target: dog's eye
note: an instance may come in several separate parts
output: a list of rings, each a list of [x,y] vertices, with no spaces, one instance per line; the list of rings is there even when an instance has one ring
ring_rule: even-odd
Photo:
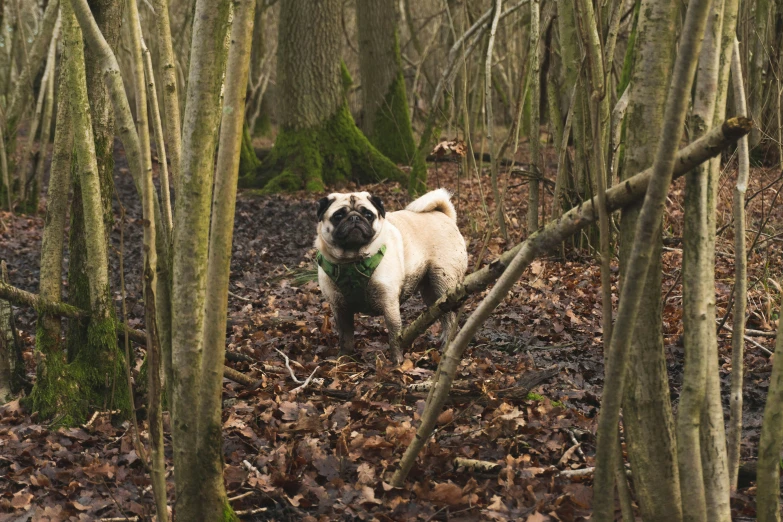
[[[333,214],[333,218],[338,219],[338,220],[343,218],[344,216],[345,218],[346,212],[343,210],[339,210]]]
[[[374,218],[374,214],[370,211],[367,209],[363,209],[362,213],[365,218],[370,219],[370,220]]]

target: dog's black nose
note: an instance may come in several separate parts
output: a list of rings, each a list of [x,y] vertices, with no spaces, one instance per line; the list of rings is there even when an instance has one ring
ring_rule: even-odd
[[[352,215],[350,218],[351,222],[358,222],[359,220],[359,216],[357,215]]]

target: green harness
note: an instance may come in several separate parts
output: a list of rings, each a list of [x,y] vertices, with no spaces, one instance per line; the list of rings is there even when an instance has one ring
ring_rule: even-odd
[[[371,277],[382,260],[387,247],[383,245],[374,255],[357,262],[340,264],[332,263],[325,258],[319,250],[316,255],[316,262],[335,284],[339,288],[347,303],[352,308],[366,308],[366,290]]]

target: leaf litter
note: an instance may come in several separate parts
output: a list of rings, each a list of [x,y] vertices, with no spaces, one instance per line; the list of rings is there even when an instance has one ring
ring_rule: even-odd
[[[389,486],[389,480],[418,426],[427,392],[422,384],[431,378],[440,359],[436,326],[415,342],[399,369],[389,363],[386,332],[380,318],[360,317],[356,325],[357,358],[337,358],[337,334],[313,276],[314,194],[259,196],[240,194],[237,205],[229,300],[227,364],[259,383],[252,389],[224,379],[223,424],[226,486],[234,508],[251,520],[478,520],[585,521],[591,513],[591,475],[566,479],[559,472],[594,466],[595,434],[602,380],[600,273],[588,249],[536,260],[477,334],[460,365],[452,397],[402,490]],[[133,448],[129,423],[115,423],[107,413],[82,427],[52,428],[15,400],[0,409],[0,520],[66,521],[122,517],[152,520],[154,509],[149,478]],[[439,182],[454,192],[461,228],[469,245],[471,271],[480,256],[485,264],[511,245],[495,237],[483,246],[487,220],[475,176],[459,176],[454,163],[439,164]],[[9,228],[0,236],[0,256],[8,262],[12,285],[37,292],[42,217],[0,215]],[[682,377],[680,250],[669,247],[664,253],[664,336],[675,410]],[[128,298],[131,326],[142,328],[139,203],[127,175],[116,175],[116,191],[132,219],[125,225]],[[767,303],[779,300],[776,288],[763,284],[761,275],[780,266],[781,241],[770,240],[749,254],[751,327],[772,330],[777,320]],[[745,359],[747,371],[743,457],[753,457],[771,367],[767,357],[749,345]],[[527,186],[510,181],[506,204],[511,241],[523,240]],[[35,380],[34,311],[15,307],[29,380]],[[674,184],[665,230],[669,244],[682,234],[682,181]],[[734,278],[731,256],[717,255],[718,311],[723,315]],[[380,184],[361,188],[380,195],[388,209],[402,209],[408,200],[405,191],[397,185]],[[733,496],[733,508],[737,516],[753,516],[753,486],[748,483]],[[749,208],[749,223],[759,223],[780,183],[771,185]],[[730,376],[730,335],[720,335],[721,376],[725,394]],[[410,321],[425,308],[416,297],[402,307],[404,322]],[[775,173],[758,167],[749,194],[774,178]],[[721,189],[722,220],[728,222],[731,185],[727,181]],[[489,462],[489,473],[454,464],[456,460]],[[719,238],[719,250],[731,252],[731,229]],[[548,371],[532,388],[526,385],[525,376]],[[463,317],[474,309],[481,295],[469,299]],[[115,223],[110,240],[118,248],[119,224]],[[116,251],[111,260],[113,277],[118,280]],[[173,466],[167,429],[167,468]],[[781,223],[779,205],[769,223]],[[294,395],[298,381],[313,380]],[[169,478],[169,502],[173,502],[173,481]],[[136,399],[143,420],[144,398]],[[617,265],[612,265],[616,299]],[[771,349],[772,339],[755,339]],[[143,357],[143,347],[135,347],[138,361]],[[768,224],[767,236],[778,233]]]

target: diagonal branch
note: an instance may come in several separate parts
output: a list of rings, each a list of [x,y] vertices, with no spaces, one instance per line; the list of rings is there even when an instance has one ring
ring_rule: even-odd
[[[409,347],[417,337],[443,315],[458,308],[465,302],[470,295],[484,290],[502,275],[515,255],[523,248],[530,253],[530,261],[544,253],[559,246],[562,241],[596,221],[598,217],[594,198],[573,208],[556,220],[549,223],[540,231],[501,255],[498,259],[466,277],[462,284],[453,288],[411,323],[402,333],[401,347]],[[675,159],[674,178],[681,177],[696,166],[717,155],[728,146],[749,132],[752,125],[751,120],[741,117],[730,119],[679,151]],[[652,173],[651,168],[615,186],[606,191],[607,210],[613,212],[644,198]]]

